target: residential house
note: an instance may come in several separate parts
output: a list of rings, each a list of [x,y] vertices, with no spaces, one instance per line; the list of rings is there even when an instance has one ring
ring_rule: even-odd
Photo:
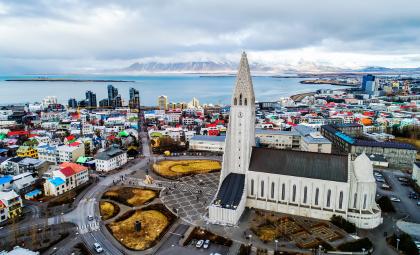
[[[29,146],[20,146],[16,153],[17,153],[17,156],[22,157],[38,158],[38,153],[36,148]]]
[[[115,169],[127,163],[127,153],[124,151],[118,148],[114,147],[111,147],[102,152],[97,154],[95,158],[96,162],[96,170],[98,171],[102,171],[107,172]]]
[[[11,190],[1,191],[0,192],[0,200],[3,205],[4,208],[5,206],[7,216],[6,219],[11,219],[15,217],[20,216],[22,212],[22,200],[20,196],[13,190],[9,189]]]
[[[85,155],[85,151],[84,144],[80,142],[73,142],[66,145],[59,146],[58,148],[59,162],[76,162],[76,161],[80,156],[84,156]]]

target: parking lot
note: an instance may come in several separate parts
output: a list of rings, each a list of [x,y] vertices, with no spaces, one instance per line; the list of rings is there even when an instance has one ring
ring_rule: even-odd
[[[420,216],[419,212],[420,208],[417,204],[419,200],[418,198],[414,199],[409,197],[410,192],[413,192],[413,189],[409,186],[407,186],[401,181],[397,178],[410,178],[410,176],[405,174],[398,170],[391,170],[375,169],[375,172],[380,173],[383,177],[383,181],[377,173],[375,176],[378,186],[378,195],[386,196],[393,200],[393,204],[398,214],[407,215],[407,220],[417,223],[420,223]],[[388,185],[390,189],[386,189],[382,188],[382,184]]]

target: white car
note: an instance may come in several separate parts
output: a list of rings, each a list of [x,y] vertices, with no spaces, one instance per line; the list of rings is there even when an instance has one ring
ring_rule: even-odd
[[[210,244],[210,240],[205,240],[203,246],[204,249],[207,249],[208,248]]]
[[[201,248],[203,246],[204,242],[204,240],[199,240],[198,242],[197,240],[196,247],[197,248]]]
[[[390,197],[390,200],[394,202],[400,202],[401,200],[399,198],[395,197]]]
[[[91,215],[88,216],[88,221],[93,221],[94,219],[95,218]]]
[[[103,251],[103,249],[99,243],[94,243],[93,245],[96,252],[98,253],[102,253]]]

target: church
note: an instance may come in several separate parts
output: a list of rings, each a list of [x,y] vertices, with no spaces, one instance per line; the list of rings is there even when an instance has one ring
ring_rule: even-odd
[[[338,155],[322,153],[274,149],[256,147],[255,138],[255,96],[247,56],[243,53],[241,59],[232,98],[219,187],[216,195],[209,208],[209,223],[225,225],[236,225],[246,207],[319,219],[328,220],[334,215],[338,215],[355,224],[358,228],[371,229],[376,227],[382,223],[381,211],[375,202],[376,188],[372,164],[368,157],[363,153],[354,160],[348,155]]]

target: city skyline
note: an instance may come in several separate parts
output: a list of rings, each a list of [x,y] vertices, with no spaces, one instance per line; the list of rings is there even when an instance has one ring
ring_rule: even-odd
[[[0,4],[0,30],[6,37],[0,41],[0,69],[2,74],[49,73],[92,73],[127,67],[136,62],[143,63],[153,61],[162,62],[217,61],[237,61],[235,56],[243,50],[247,51],[253,62],[276,66],[314,66],[321,65],[348,68],[357,68],[365,66],[420,67],[419,40],[419,20],[417,12],[419,3],[410,1],[396,2],[371,1],[367,3],[362,1],[343,3],[327,1],[298,3],[290,1],[266,1],[256,6],[250,3],[234,2],[225,3],[206,2],[198,4],[184,1],[155,3],[128,1],[37,1],[15,2],[2,0]]]

